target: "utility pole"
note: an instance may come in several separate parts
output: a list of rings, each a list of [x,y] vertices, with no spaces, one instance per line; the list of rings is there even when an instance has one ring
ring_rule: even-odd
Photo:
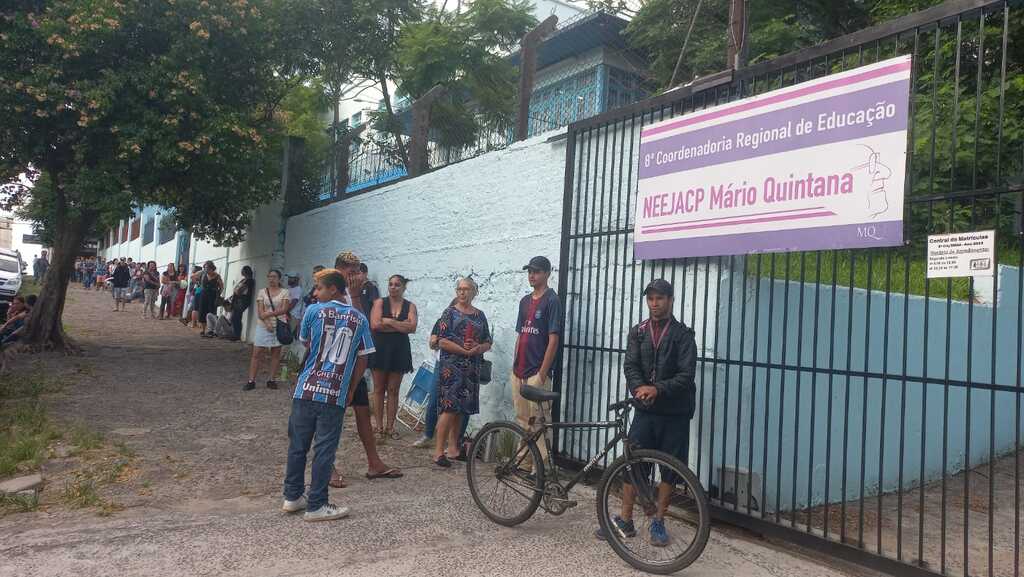
[[[735,70],[740,68],[746,65],[747,48],[746,43],[747,34],[746,27],[746,13],[745,8],[746,0],[730,0],[730,6],[728,32],[728,43],[727,60],[729,67]]]

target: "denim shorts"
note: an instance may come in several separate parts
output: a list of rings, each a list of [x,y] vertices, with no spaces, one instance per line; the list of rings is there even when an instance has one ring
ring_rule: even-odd
[[[628,434],[628,439],[634,444],[636,448],[657,450],[673,456],[686,464],[689,456],[690,419],[683,415],[659,415],[638,411],[634,415]],[[665,482],[672,484],[678,483],[676,476],[667,471],[661,470]]]

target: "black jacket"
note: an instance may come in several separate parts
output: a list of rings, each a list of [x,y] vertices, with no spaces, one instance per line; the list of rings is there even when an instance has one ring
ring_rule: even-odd
[[[679,415],[692,418],[695,408],[695,378],[697,353],[693,330],[671,317],[669,327],[656,351],[649,327],[650,319],[644,321],[630,329],[624,365],[624,371],[629,391],[633,394],[638,386],[651,385],[657,387],[658,393],[652,405],[638,410],[661,415]]]

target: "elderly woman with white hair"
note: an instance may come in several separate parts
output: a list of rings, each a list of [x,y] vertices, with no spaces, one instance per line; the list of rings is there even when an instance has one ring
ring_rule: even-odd
[[[479,412],[480,368],[484,353],[491,349],[492,339],[486,317],[483,312],[473,307],[472,303],[478,292],[478,285],[470,278],[463,278],[458,281],[455,302],[445,310],[438,324],[438,345],[441,350],[437,368],[439,393],[437,410],[439,415],[435,436],[436,443],[433,463],[440,467],[451,467],[451,460],[458,458],[459,448],[458,440],[462,421]]]

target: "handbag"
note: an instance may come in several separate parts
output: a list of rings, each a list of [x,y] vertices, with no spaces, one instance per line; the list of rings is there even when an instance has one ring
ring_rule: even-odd
[[[491,381],[492,375],[492,362],[483,358],[480,362],[479,373],[479,384],[487,384]]]
[[[279,317],[275,317],[275,334],[279,343],[283,345],[290,345],[294,339],[292,332],[288,324],[280,319]],[[276,311],[268,288],[266,291],[268,302],[272,311]]]

